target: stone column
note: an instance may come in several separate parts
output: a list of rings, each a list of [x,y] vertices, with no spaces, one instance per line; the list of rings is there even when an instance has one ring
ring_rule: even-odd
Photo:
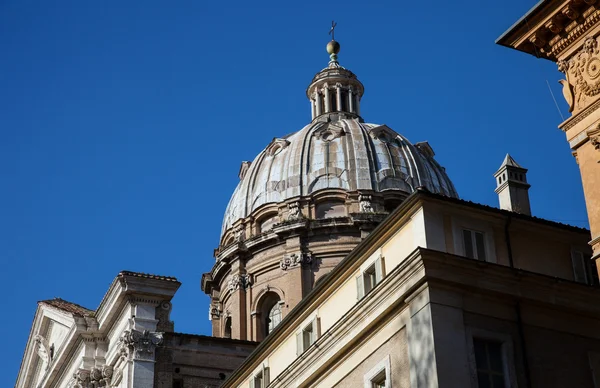
[[[359,97],[357,93],[355,96],[354,94],[355,104],[355,113],[358,115],[360,115],[360,108]]]
[[[127,364],[123,370],[124,379],[126,379],[125,386],[129,388],[145,388],[154,386],[155,349],[162,341],[162,333],[152,332],[148,330],[141,331],[134,329],[124,331],[120,339],[121,347],[121,353],[127,358]]]
[[[339,83],[336,83],[336,93],[337,107],[337,111],[342,111],[342,93],[341,86],[343,86]]]
[[[251,318],[249,315],[248,299],[246,293],[247,289],[251,286],[251,276],[245,273],[245,269],[241,264],[241,257],[233,261],[230,275],[226,287],[230,294],[231,303],[228,308],[232,318],[231,338],[236,339],[247,340],[250,334],[250,322]]]
[[[328,86],[329,85],[325,84],[322,90],[325,97],[325,112],[323,113],[327,113],[331,112],[331,98]]]
[[[348,90],[348,106],[349,112],[354,113],[354,99],[353,90],[351,86]]]
[[[314,119],[316,116],[316,108],[315,103],[316,105],[315,99],[311,97],[311,101],[310,99],[311,105],[311,119]]]
[[[315,92],[316,96],[316,115],[318,116],[322,114],[322,105],[323,107],[322,100],[322,95],[317,91]]]

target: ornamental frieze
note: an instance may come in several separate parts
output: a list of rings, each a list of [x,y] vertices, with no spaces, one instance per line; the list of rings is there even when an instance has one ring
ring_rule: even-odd
[[[592,98],[600,94],[600,52],[597,38],[588,37],[584,42],[582,49],[569,60],[562,60],[558,62],[558,70],[562,72],[566,75],[566,80],[559,81],[563,86],[563,94],[569,106],[569,112],[582,110],[590,104]]]

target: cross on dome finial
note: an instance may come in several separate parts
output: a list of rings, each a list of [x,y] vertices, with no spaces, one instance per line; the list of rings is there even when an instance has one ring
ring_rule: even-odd
[[[340,49],[340,45],[334,38],[335,28],[337,25],[334,20],[332,23],[329,33],[332,37],[332,39],[327,45],[327,51],[330,55],[330,63],[329,61],[330,66],[338,64],[337,59],[337,54],[339,53]]]
[[[332,21],[332,23],[329,33],[332,37],[332,40],[335,40],[334,36],[334,32],[335,28],[337,25],[338,24],[334,22],[336,21]]]

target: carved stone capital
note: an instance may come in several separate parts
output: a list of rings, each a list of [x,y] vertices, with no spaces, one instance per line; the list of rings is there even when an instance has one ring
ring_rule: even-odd
[[[294,253],[285,255],[280,261],[280,267],[283,271],[302,265],[308,265],[312,264],[313,258],[311,253],[305,252],[307,253]]]
[[[73,374],[72,382],[70,385],[74,388],[89,388],[90,386],[91,379],[90,378],[90,371],[85,370],[83,369],[79,369],[78,371]]]
[[[94,367],[90,370],[80,369],[74,373],[69,386],[73,388],[93,388],[110,387],[113,374],[113,367],[109,365],[105,365],[101,367]]]
[[[245,290],[251,286],[252,282],[251,276],[248,274],[244,274],[240,275],[232,275],[229,281],[229,282],[228,286],[231,291],[244,290]]]
[[[153,360],[155,348],[162,343],[163,334],[159,332],[151,332],[147,330],[141,331],[132,329],[124,331],[120,339],[121,347],[121,353],[130,359]]]
[[[211,320],[220,319],[221,313],[221,311],[218,304],[213,302],[209,306],[209,320]]]

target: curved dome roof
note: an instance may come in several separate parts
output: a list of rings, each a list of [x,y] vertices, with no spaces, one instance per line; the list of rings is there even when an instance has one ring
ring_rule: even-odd
[[[349,191],[366,190],[378,191],[399,190],[410,194],[418,187],[422,186],[433,192],[454,197],[459,197],[444,169],[433,159],[434,153],[427,142],[411,144],[406,138],[384,125],[362,123],[359,118],[346,118],[331,122],[314,121],[299,131],[283,138],[275,138],[251,163],[244,162],[240,171],[240,182],[235,190],[226,210],[223,223],[222,234],[231,227],[236,220],[249,216],[255,209],[267,203],[278,203],[294,197],[307,196],[321,189],[330,188],[344,189]]]

